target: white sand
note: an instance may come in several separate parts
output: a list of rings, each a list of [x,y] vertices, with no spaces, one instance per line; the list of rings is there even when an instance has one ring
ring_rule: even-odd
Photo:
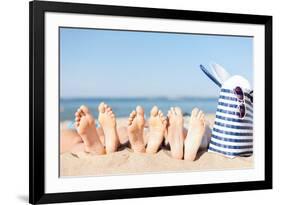
[[[119,151],[111,154],[95,156],[96,155],[87,154],[83,152],[77,154],[65,153],[60,156],[60,172],[61,176],[84,176],[130,174],[138,174],[150,172],[164,172],[189,171],[212,170],[237,169],[244,169],[253,168],[253,157],[243,158],[239,157],[232,159],[227,158],[218,154],[203,152],[198,153],[197,159],[193,162],[189,162],[185,160],[178,160],[171,158],[169,150],[161,150],[156,154],[152,155],[148,154],[139,154],[135,153],[130,149],[126,147],[121,147]],[[126,126],[126,119],[122,118],[117,120],[118,126]],[[213,125],[214,115],[207,115],[206,117],[209,123]],[[185,127],[188,128],[189,117],[185,117]]]

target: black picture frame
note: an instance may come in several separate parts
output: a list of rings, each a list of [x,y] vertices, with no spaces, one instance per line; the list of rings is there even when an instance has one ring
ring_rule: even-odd
[[[29,58],[30,64],[30,82],[29,89],[30,95],[29,120],[30,124],[29,131],[30,135],[29,144],[29,202],[33,204],[42,203],[68,202],[115,199],[177,195],[236,191],[249,190],[272,189],[272,16],[207,12],[178,10],[116,6],[111,6],[87,4],[38,1],[32,1],[29,5],[30,18],[29,21],[30,28],[29,32],[30,52]],[[144,17],[170,19],[195,20],[213,22],[241,23],[248,24],[257,24],[265,26],[265,125],[265,180],[261,181],[240,182],[232,183],[206,184],[145,188],[97,191],[73,192],[69,193],[45,193],[45,183],[44,179],[45,173],[45,163],[44,159],[45,149],[44,144],[45,120],[45,91],[44,68],[45,59],[44,56],[44,16],[45,12],[79,13],[84,14],[94,14],[118,16]]]

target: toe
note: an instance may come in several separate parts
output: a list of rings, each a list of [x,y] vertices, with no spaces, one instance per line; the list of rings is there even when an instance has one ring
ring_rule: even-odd
[[[135,115],[135,111],[131,112],[131,113],[128,119],[128,125],[131,125],[136,114]]]
[[[205,114],[203,112],[202,115],[200,117],[201,120],[205,121]]]
[[[80,115],[81,113],[81,111],[79,107],[76,111],[77,115]]]
[[[76,117],[75,120],[76,122],[80,121],[81,118],[80,117]]]
[[[182,111],[179,107],[175,107],[175,113],[180,116],[182,116]]]
[[[104,102],[102,102],[100,103],[98,108],[99,112],[104,113],[105,111],[105,106]]]
[[[88,106],[87,108],[85,105],[82,105],[81,107],[80,105],[80,109],[84,114],[88,114],[89,112]]]
[[[133,118],[136,116],[136,111],[132,111],[130,114],[130,117]]]
[[[203,111],[201,109],[198,113],[197,118],[201,119],[202,115],[203,115]]]
[[[155,106],[151,109],[151,116],[156,116],[158,113],[158,108],[159,107]]]
[[[191,117],[196,117],[198,115],[199,109],[198,108],[194,108],[192,111]]]
[[[136,109],[137,114],[142,115],[144,115],[144,110],[141,106],[137,106]]]
[[[76,117],[81,117],[80,114],[80,112],[76,111],[75,116]]]
[[[106,111],[107,113],[112,112],[112,111],[111,107],[106,107]]]
[[[78,108],[77,112],[80,117],[85,116],[85,113],[80,109],[82,108]]]

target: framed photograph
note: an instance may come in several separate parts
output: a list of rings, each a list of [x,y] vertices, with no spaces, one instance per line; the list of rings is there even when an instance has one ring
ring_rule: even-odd
[[[147,8],[68,3],[32,1],[30,5],[30,192],[30,204],[116,199],[221,192],[267,189],[272,189],[272,16]]]

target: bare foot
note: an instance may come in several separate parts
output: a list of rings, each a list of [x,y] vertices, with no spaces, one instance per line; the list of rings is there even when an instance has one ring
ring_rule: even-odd
[[[181,159],[183,158],[183,145],[184,141],[183,128],[183,117],[181,109],[177,107],[175,108],[172,107],[168,112],[168,126],[167,130],[168,130],[167,136],[167,140],[170,145],[172,158]]]
[[[137,105],[136,110],[132,111],[128,120],[128,133],[129,139],[132,149],[136,152],[142,153],[145,152],[145,147],[143,138],[144,126],[145,122],[144,115],[144,111],[142,107],[138,106]]]
[[[82,105],[77,111],[75,114],[76,118],[75,119],[75,126],[78,133],[81,137],[83,141],[85,148],[85,152],[90,152],[96,154],[105,154],[105,151],[103,146],[99,139],[95,125],[95,120],[89,111],[89,110],[86,106]]]
[[[118,145],[119,145],[119,141],[116,126],[116,121],[114,113],[112,111],[111,107],[110,107],[106,104],[102,102],[99,106],[98,108],[99,112],[99,116],[98,119],[101,126],[104,132],[105,136],[105,143],[106,151],[107,153],[111,153],[117,151]]]
[[[188,133],[184,143],[185,143],[185,148],[184,159],[192,161],[194,161],[196,157],[197,152],[201,144],[202,140],[205,130],[205,117],[203,112],[197,108],[193,108],[192,112],[189,125]]]
[[[166,129],[167,123],[166,117],[164,117],[163,113],[159,110],[157,106],[154,106],[151,111],[151,113],[149,121],[149,126],[148,141],[146,151],[148,153],[156,153],[158,150],[164,138],[164,133]]]

